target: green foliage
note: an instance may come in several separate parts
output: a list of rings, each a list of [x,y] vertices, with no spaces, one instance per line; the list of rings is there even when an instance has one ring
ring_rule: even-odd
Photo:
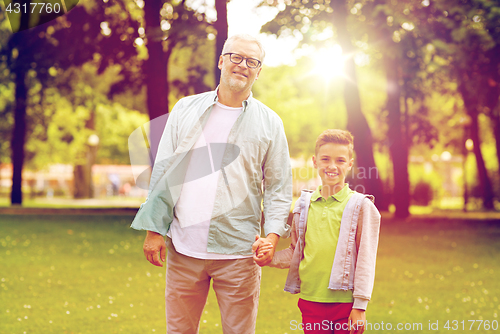
[[[309,58],[300,58],[295,66],[265,67],[253,89],[254,96],[272,109],[280,116],[283,121],[288,141],[291,157],[303,156],[308,158],[314,154],[314,147],[317,136],[327,128],[345,128],[346,120],[346,114],[338,81],[333,80],[330,82],[323,79],[317,74],[312,73],[313,64]]]
[[[13,124],[13,119],[11,111],[13,107],[14,100],[13,98],[14,94],[13,93],[14,85],[11,83],[4,85],[0,83],[0,120],[1,118],[0,127],[0,163],[5,163],[10,162],[10,130]]]
[[[97,107],[96,124],[96,131],[100,138],[100,142],[97,154],[97,164],[130,164],[128,146],[127,147],[128,138],[132,132],[140,126],[148,122],[150,117],[137,111],[129,110],[116,102],[111,105],[102,104]]]
[[[171,101],[171,105],[182,97],[207,91],[213,89],[214,76],[213,69],[213,62],[210,60],[215,58],[214,43],[206,39],[200,38],[200,36],[189,36],[186,41],[174,49],[169,63],[169,82],[171,82],[171,94],[169,94]]]
[[[87,142],[90,135],[96,133],[100,139],[97,158],[97,163],[118,163],[125,164],[129,163],[127,141],[129,135],[138,127],[148,121],[147,116],[126,108],[117,103],[108,100],[107,95],[113,84],[120,80],[120,66],[108,67],[102,74],[98,73],[99,61],[85,63],[82,67],[73,67],[65,71],[60,71],[55,83],[61,88],[47,88],[41,91],[41,85],[35,82],[33,86],[39,88],[32,93],[30,106],[28,113],[32,119],[30,135],[25,148],[30,158],[27,166],[34,169],[45,168],[50,163],[80,164],[86,161],[85,153],[88,149]]]

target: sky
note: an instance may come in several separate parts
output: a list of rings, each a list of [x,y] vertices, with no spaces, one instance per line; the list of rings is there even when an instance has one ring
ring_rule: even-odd
[[[231,0],[227,5],[228,13],[229,36],[241,33],[246,33],[258,37],[263,44],[266,52],[265,65],[270,66],[277,66],[281,64],[293,65],[295,62],[294,50],[298,44],[298,40],[292,37],[278,39],[274,36],[264,34],[260,34],[260,27],[274,18],[278,14],[278,9],[266,7],[255,8],[262,0]]]

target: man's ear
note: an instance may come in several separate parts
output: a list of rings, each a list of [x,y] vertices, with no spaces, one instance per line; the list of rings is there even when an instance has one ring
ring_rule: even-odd
[[[222,70],[223,58],[222,54],[219,59],[218,66],[219,69]]]
[[[317,170],[318,166],[317,168],[316,158],[314,154],[312,157],[312,159],[314,168],[316,168]]]
[[[262,69],[262,67],[260,67],[256,75],[255,80],[257,80],[259,76]]]

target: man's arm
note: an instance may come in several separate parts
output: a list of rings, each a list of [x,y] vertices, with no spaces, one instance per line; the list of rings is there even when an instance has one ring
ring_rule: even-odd
[[[165,241],[164,237],[160,234],[152,231],[148,231],[144,242],[143,249],[144,253],[146,257],[149,262],[156,266],[163,267],[162,262],[165,262],[166,258],[166,248]],[[160,256],[157,256],[159,252]]]
[[[133,229],[150,231],[158,233],[165,236],[169,227],[161,220],[166,210],[160,210],[156,211],[156,206],[151,204],[156,200],[153,189],[159,185],[165,189],[167,185],[161,180],[164,175],[165,165],[171,161],[177,145],[177,134],[178,110],[183,106],[180,100],[174,107],[168,118],[159,143],[156,157],[151,175],[149,186],[148,195],[145,202],[140,207],[131,225]],[[162,192],[164,195],[166,192]]]
[[[292,177],[290,160],[287,142],[282,122],[276,124],[274,139],[269,146],[263,166],[263,174],[264,196],[263,200],[264,222],[264,232],[267,238],[261,238],[261,242],[273,244],[273,249],[256,263],[260,265],[266,265],[270,263],[280,236],[288,237],[290,231],[290,227],[287,223],[288,218],[292,201]]]

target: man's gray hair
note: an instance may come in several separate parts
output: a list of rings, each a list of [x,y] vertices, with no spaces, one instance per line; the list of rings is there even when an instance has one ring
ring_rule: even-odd
[[[248,34],[237,34],[228,38],[225,42],[223,48],[222,54],[229,52],[234,41],[238,40],[242,40],[256,43],[259,47],[261,51],[261,56],[260,61],[263,63],[265,56],[265,51],[263,46],[261,42],[255,37]]]

